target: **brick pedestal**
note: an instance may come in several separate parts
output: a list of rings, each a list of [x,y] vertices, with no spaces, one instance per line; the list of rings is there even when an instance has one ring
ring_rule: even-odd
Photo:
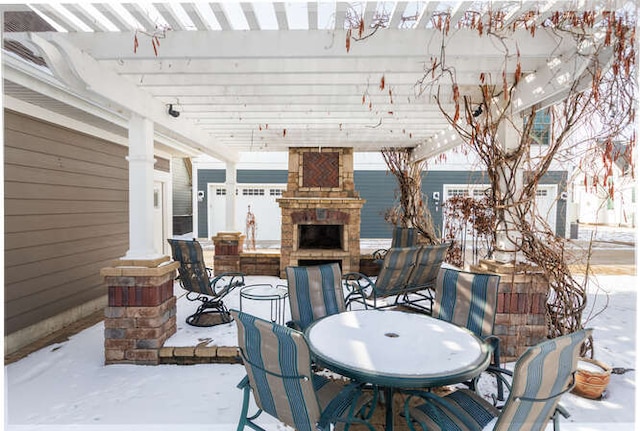
[[[498,303],[494,330],[494,334],[500,338],[501,348],[501,360],[506,361],[516,360],[529,347],[537,344],[547,338],[548,331],[546,305],[548,294],[548,284],[542,272],[535,267],[524,265],[505,264],[493,261],[482,260],[478,266],[472,268],[473,271],[497,273],[501,278],[498,293]]]
[[[173,293],[173,285],[179,262],[169,262],[169,256],[157,260],[131,261],[122,260],[114,261],[112,267],[103,268],[101,272],[108,290],[108,306],[105,310],[105,364],[123,363],[132,364],[155,365],[159,364],[159,351],[166,340],[176,332],[176,298]]]
[[[214,263],[213,267],[215,276],[226,272],[240,272],[241,270],[240,258],[243,248],[243,244],[245,236],[239,232],[219,232],[217,235],[212,237],[215,250]]]

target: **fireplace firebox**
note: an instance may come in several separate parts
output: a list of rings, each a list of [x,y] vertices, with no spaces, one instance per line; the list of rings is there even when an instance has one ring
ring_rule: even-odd
[[[305,224],[298,224],[298,249],[323,249],[327,250],[334,249],[342,250],[343,246],[342,244],[343,226],[341,225]]]

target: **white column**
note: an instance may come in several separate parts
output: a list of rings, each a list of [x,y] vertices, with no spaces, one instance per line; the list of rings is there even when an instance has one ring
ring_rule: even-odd
[[[123,259],[154,259],[162,256],[154,250],[153,225],[154,212],[153,205],[154,167],[155,162],[153,141],[154,129],[153,122],[147,118],[132,114],[129,124],[129,154],[127,158],[129,165],[129,249]]]
[[[225,231],[238,231],[236,224],[236,192],[237,182],[236,184],[237,171],[235,163],[230,162],[226,164],[226,183],[225,183],[227,191],[226,200],[226,214]]]
[[[502,262],[510,262],[521,258],[521,253],[516,252],[521,241],[521,233],[514,228],[514,222],[509,212],[505,212],[505,223],[497,226],[496,237],[496,245],[495,260]],[[507,178],[500,178],[500,188],[504,194],[510,194],[512,198],[505,200],[507,205],[512,204],[520,199],[522,195],[523,179],[523,170],[521,166],[517,168],[513,172],[514,166],[505,166],[505,174],[513,177],[515,184],[507,188]],[[517,122],[522,121],[517,115],[511,120],[515,123],[504,121],[500,124],[498,132],[498,139],[502,144],[505,151],[509,151],[517,148],[520,143],[522,132],[514,127]]]

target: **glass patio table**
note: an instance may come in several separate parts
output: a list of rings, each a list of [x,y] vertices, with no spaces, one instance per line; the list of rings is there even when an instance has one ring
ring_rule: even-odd
[[[384,388],[386,407],[386,430],[393,429],[392,397],[396,389],[430,388],[463,382],[475,377],[487,368],[490,362],[491,348],[467,329],[425,315],[392,310],[370,310],[349,311],[325,317],[309,326],[305,332],[310,349],[318,361],[328,368],[344,376]]]

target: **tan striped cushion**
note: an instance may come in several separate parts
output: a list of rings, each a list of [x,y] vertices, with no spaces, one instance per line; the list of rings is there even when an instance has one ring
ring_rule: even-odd
[[[439,271],[449,248],[451,243],[446,244],[423,246],[420,249],[416,259],[416,263],[411,272],[408,283],[411,287],[430,287],[434,285]]]
[[[315,266],[301,267],[288,266],[285,270],[287,278],[292,320],[303,330],[311,323],[323,317],[345,311],[345,302],[341,279],[341,271],[338,263],[333,263]]]
[[[499,275],[467,272],[449,268],[440,268],[435,286],[435,297],[432,315],[439,319],[447,321],[468,329],[478,336],[485,337],[493,333],[497,304],[498,288],[500,279]]]
[[[375,282],[375,292],[378,297],[382,297],[392,294],[397,294],[399,290],[403,289],[407,286],[408,280],[417,257],[420,247],[406,247],[402,248],[390,248],[385,256],[382,266]]]

